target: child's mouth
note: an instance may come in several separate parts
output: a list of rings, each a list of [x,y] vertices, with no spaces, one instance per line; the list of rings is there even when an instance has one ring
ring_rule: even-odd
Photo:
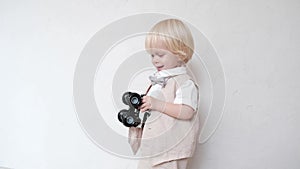
[[[165,66],[161,66],[157,67],[158,72],[159,71],[163,69],[162,68]]]

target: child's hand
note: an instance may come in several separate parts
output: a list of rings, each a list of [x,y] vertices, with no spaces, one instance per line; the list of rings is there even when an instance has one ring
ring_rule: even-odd
[[[142,103],[143,103],[140,107],[141,112],[144,112],[148,110],[154,110],[161,111],[160,108],[161,107],[163,106],[160,106],[165,104],[161,101],[150,96],[144,96],[142,99]]]
[[[148,110],[152,109],[152,99],[154,99],[150,96],[143,96],[142,101],[143,104],[140,106],[140,111],[143,112],[147,111]]]

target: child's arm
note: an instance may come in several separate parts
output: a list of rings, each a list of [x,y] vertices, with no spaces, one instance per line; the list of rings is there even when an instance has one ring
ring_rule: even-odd
[[[149,109],[158,111],[168,115],[175,118],[183,120],[188,120],[192,118],[195,112],[192,107],[182,104],[175,104],[162,101],[154,98],[150,96],[144,96],[143,99],[143,103],[140,108],[142,112],[146,111]]]

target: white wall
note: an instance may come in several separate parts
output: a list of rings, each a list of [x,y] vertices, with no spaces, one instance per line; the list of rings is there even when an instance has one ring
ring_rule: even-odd
[[[100,1],[95,0],[77,1],[8,1],[1,0],[0,5],[0,73],[1,77],[0,100],[0,167],[5,167],[19,169],[59,169],[72,168],[76,169],[117,168],[132,168],[136,167],[136,161],[117,157],[102,150],[93,144],[86,136],[80,127],[75,113],[72,95],[73,75],[76,62],[83,48],[89,39],[99,30],[106,25],[124,16],[146,12],[159,12],[182,17],[200,29],[207,37],[215,47],[223,64],[227,85],[227,99],[224,117],[217,131],[208,142],[199,146],[190,168],[220,169],[280,169],[284,168],[295,169],[300,168],[300,135],[298,131],[300,124],[299,104],[297,102],[300,97],[299,89],[300,85],[299,75],[300,25],[299,13],[300,2],[295,0],[251,1],[218,0],[212,1],[186,1],[180,0],[156,1],[122,0]]]

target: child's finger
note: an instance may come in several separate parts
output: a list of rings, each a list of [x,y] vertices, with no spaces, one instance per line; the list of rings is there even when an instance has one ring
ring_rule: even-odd
[[[146,105],[145,103],[141,105],[140,109],[143,110],[145,109]]]
[[[142,101],[143,103],[147,102],[149,96],[143,96]]]
[[[150,109],[149,105],[151,104],[145,103],[141,105],[140,109],[143,113],[144,112]]]

